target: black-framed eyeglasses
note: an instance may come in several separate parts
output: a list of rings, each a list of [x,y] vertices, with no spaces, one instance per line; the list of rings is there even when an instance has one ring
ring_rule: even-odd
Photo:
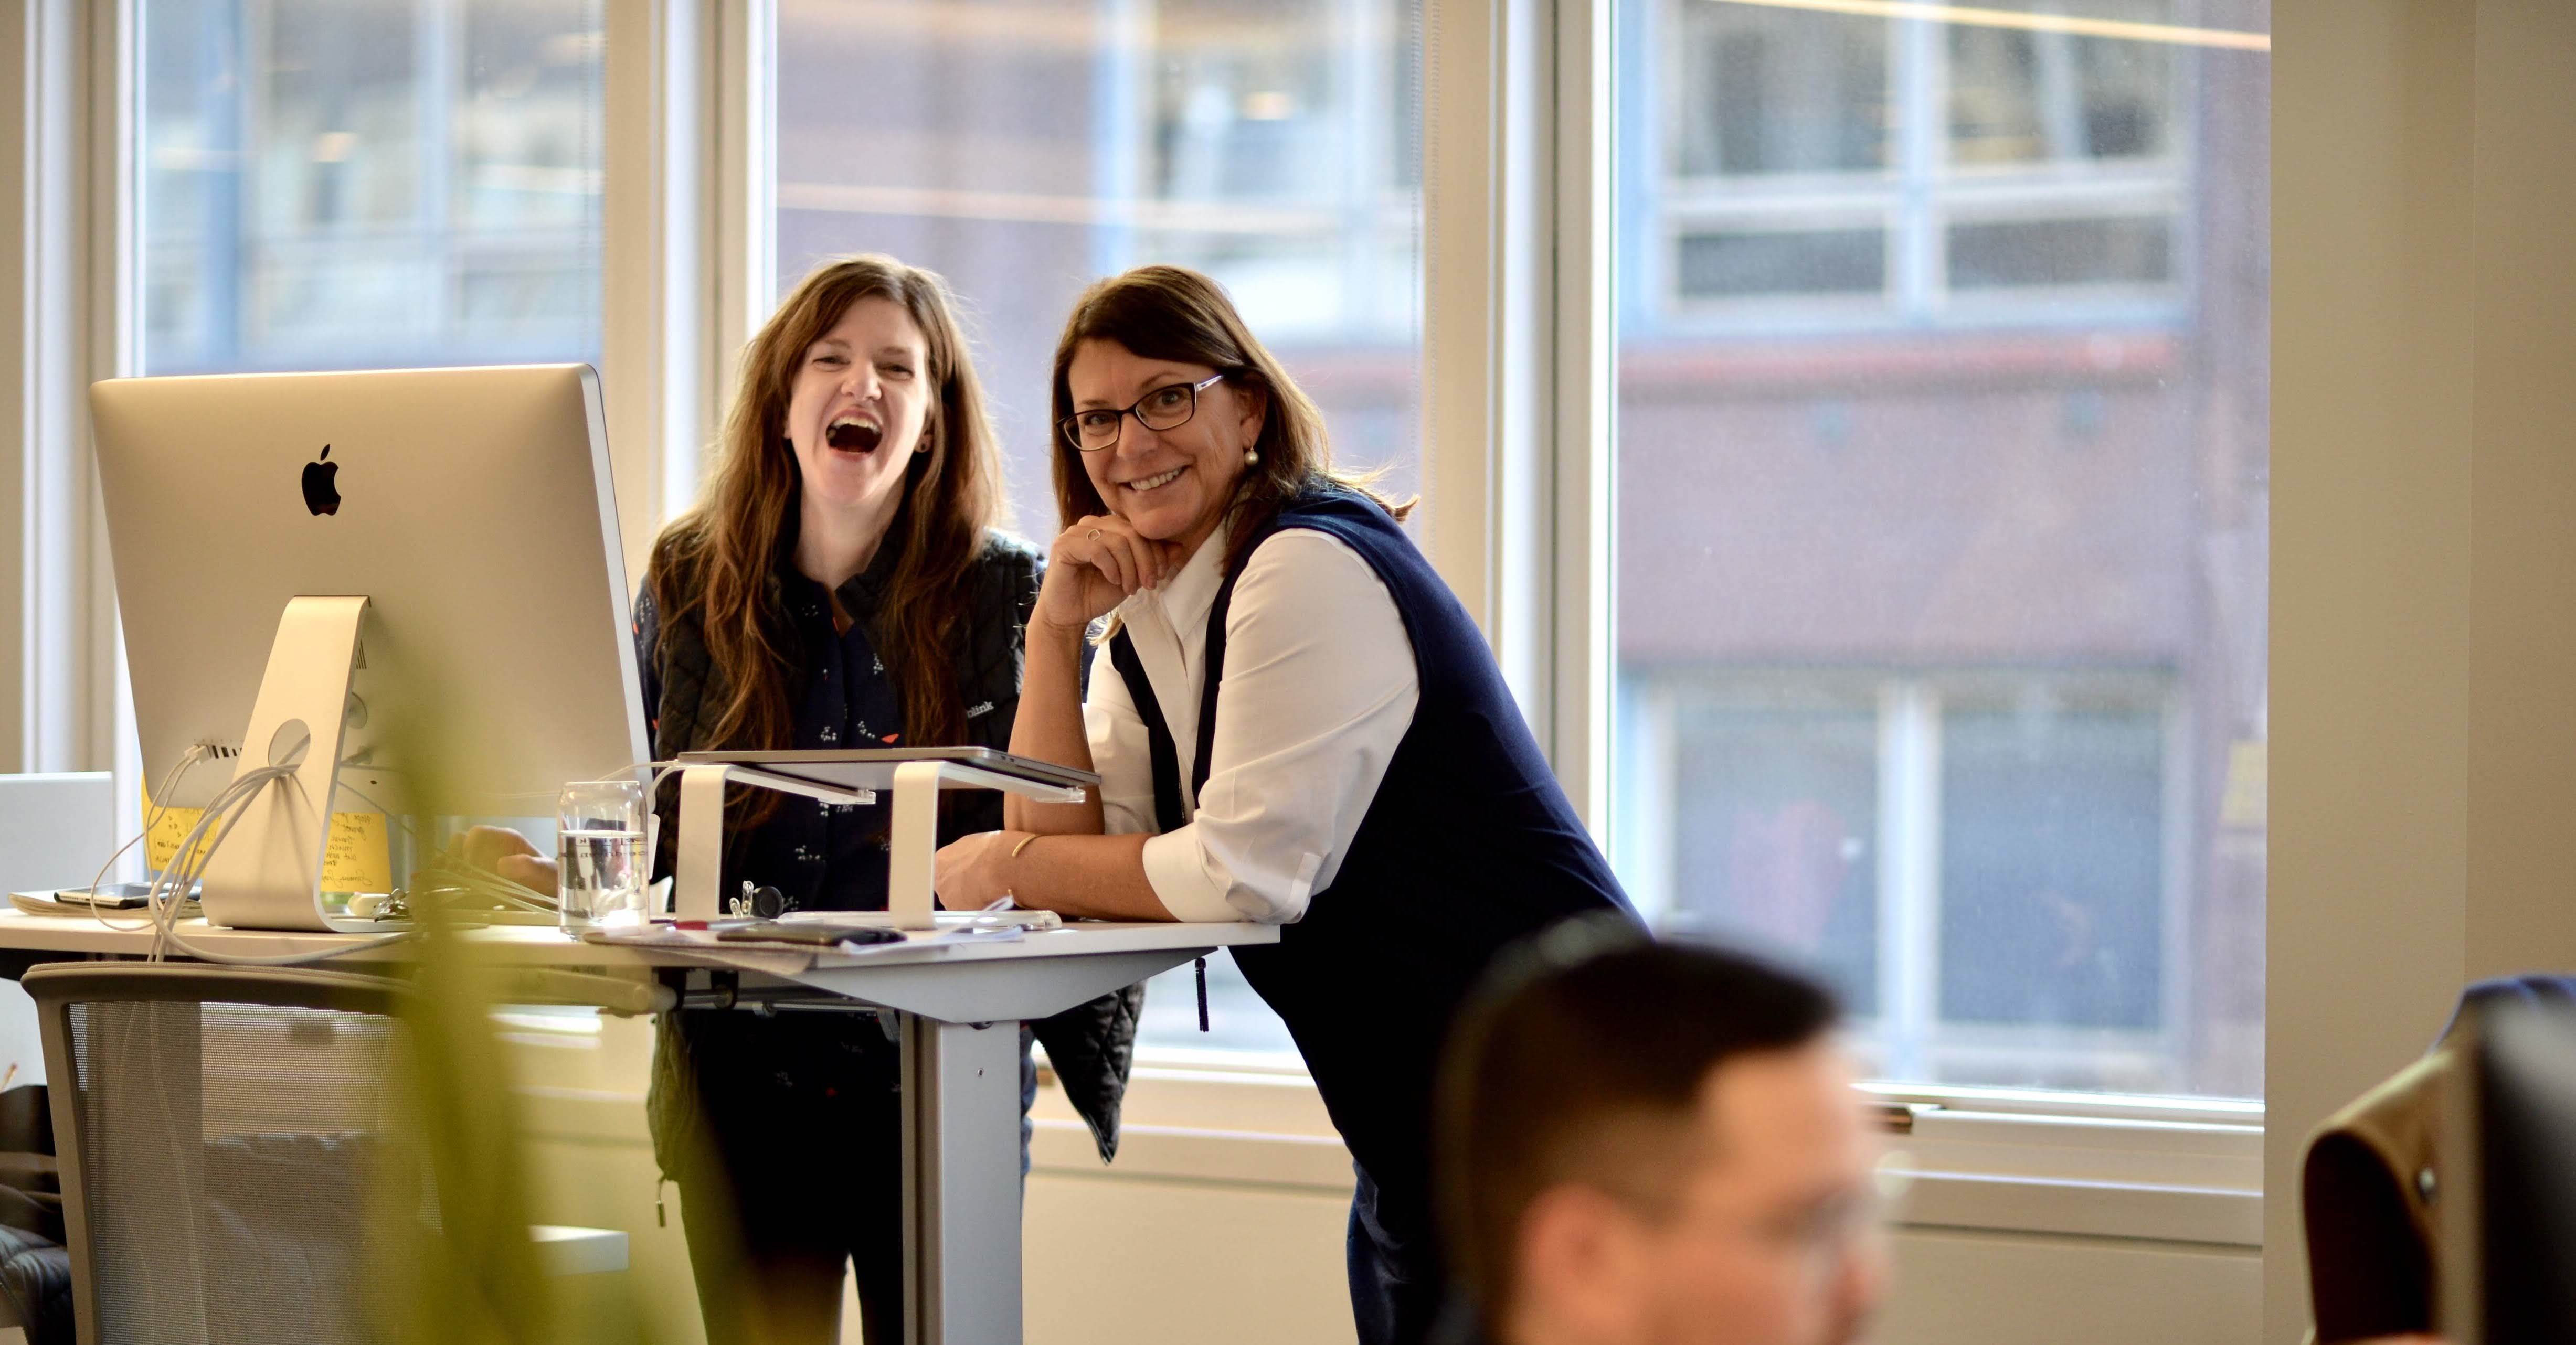
[[[1130,406],[1122,410],[1103,408],[1084,409],[1059,421],[1059,428],[1066,439],[1084,453],[1107,450],[1117,444],[1123,419],[1132,414],[1143,426],[1157,431],[1175,429],[1189,422],[1195,413],[1199,393],[1227,377],[1221,372],[1194,383],[1174,383],[1151,389]]]

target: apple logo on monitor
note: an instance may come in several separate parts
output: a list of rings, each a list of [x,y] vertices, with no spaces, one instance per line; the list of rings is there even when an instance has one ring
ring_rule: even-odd
[[[301,478],[302,495],[309,510],[315,515],[335,514],[342,500],[334,480],[339,465],[328,461],[330,446],[326,445],[318,459],[304,466]]]

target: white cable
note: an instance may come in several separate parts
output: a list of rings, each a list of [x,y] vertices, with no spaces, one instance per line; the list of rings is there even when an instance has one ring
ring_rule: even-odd
[[[490,900],[506,902],[531,910],[552,914],[558,909],[555,899],[532,888],[467,866],[449,868],[433,862],[416,866],[414,874],[431,873],[447,875],[453,880],[450,885],[471,895]],[[419,834],[406,817],[398,817],[382,804],[351,783],[341,782],[338,787],[383,815],[400,823],[407,835],[417,842]],[[413,890],[421,890],[416,882]]]
[[[516,907],[552,915],[558,910],[556,901],[537,890],[480,870],[441,865],[414,870],[416,880],[423,874],[430,875],[434,886],[424,886],[416,881],[413,889],[416,895],[431,892],[456,893],[476,900],[507,903]]]
[[[175,923],[187,891],[199,884],[212,856],[266,784],[293,776],[293,768],[275,766],[259,768],[236,779],[211,803],[183,843],[180,854],[185,862],[175,866],[175,873],[165,873],[150,894],[158,932],[153,957],[161,958],[163,941],[175,942]],[[206,834],[209,827],[217,827],[211,838]]]
[[[387,946],[411,937],[408,930],[305,953],[265,956],[223,953],[191,943],[177,932],[177,913],[186,885],[174,887],[171,897],[152,901],[158,931],[152,958],[161,960],[171,948],[197,959],[217,964],[255,966],[287,966],[318,962]],[[269,766],[245,773],[218,795],[190,834],[189,844],[196,843],[219,818],[222,824],[198,852],[183,844],[182,853],[194,861],[185,868],[188,883],[201,878],[204,867],[268,784],[294,777],[295,767]],[[176,875],[165,873],[160,887]]]
[[[200,877],[213,848],[230,829],[228,823],[217,834],[213,844],[207,844],[208,829],[226,821],[267,782],[292,773],[284,767],[260,767],[228,783],[201,812],[199,820],[182,839],[169,866],[155,875],[146,892],[147,909],[151,912],[156,937],[151,959],[160,961],[175,911]]]
[[[198,821],[182,838],[168,866],[155,872],[145,892],[147,924],[127,928],[107,919],[102,909],[93,905],[91,916],[107,929],[131,933],[150,927],[156,934],[150,960],[163,961],[171,949],[206,962],[231,965],[280,966],[317,962],[390,945],[413,936],[411,931],[401,931],[309,953],[263,956],[222,953],[192,943],[178,933],[178,911],[199,883],[212,856],[268,784],[295,776],[295,767],[271,765],[245,772],[226,785],[201,811]],[[168,810],[167,799],[188,770],[212,756],[206,744],[193,745],[165,776],[142,832],[111,854],[92,885],[93,899],[108,870],[135,844],[144,842]],[[541,910],[554,908],[542,894],[509,880],[467,869],[463,873],[476,895],[509,901]],[[652,770],[645,792],[649,807],[663,780],[683,763],[654,759],[597,778],[609,782],[637,770]],[[394,815],[354,786],[338,785],[391,820]]]
[[[551,915],[559,909],[556,900],[546,894],[504,878],[467,867],[448,868],[433,861],[415,866],[415,878],[424,873],[447,875],[451,880],[448,885],[469,895]],[[337,787],[402,827],[407,836],[417,842],[418,834],[408,817],[397,815],[355,785],[342,781]],[[416,880],[411,887],[416,894],[424,891]]]
[[[504,878],[492,872],[469,866],[449,871],[465,880],[462,884],[477,895],[531,904],[537,909],[551,912],[559,910],[559,898]],[[612,783],[631,778],[636,771],[651,770],[644,792],[648,816],[663,780],[686,764],[676,760],[649,760],[632,764],[580,783]]]
[[[120,925],[106,918],[105,908],[98,905],[99,889],[118,860],[138,843],[144,843],[169,809],[168,800],[189,769],[212,755],[209,745],[199,743],[191,746],[164,776],[159,789],[153,793],[154,806],[141,831],[118,848],[102,865],[89,888],[92,898],[90,913],[99,924],[112,931],[123,933],[140,932],[152,925],[147,898],[145,923],[130,927]],[[149,866],[149,849],[147,844],[145,859]]]

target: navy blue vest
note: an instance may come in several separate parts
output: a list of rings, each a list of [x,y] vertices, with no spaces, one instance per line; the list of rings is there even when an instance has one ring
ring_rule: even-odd
[[[1550,771],[1477,627],[1398,524],[1375,504],[1353,493],[1329,490],[1293,500],[1259,538],[1286,527],[1314,528],[1343,541],[1367,561],[1392,595],[1413,647],[1419,682],[1418,706],[1329,889],[1314,893],[1302,919],[1283,927],[1277,945],[1232,950],[1245,976],[1290,1028],[1337,1128],[1396,1222],[1429,1220],[1431,1100],[1440,1048],[1455,1014],[1499,950],[1582,912],[1633,909]],[[1159,825],[1166,832],[1183,825],[1175,740],[1124,632],[1111,640],[1111,656],[1149,732]],[[1210,610],[1193,783],[1202,788],[1208,775],[1228,610],[1238,575],[1228,574]]]

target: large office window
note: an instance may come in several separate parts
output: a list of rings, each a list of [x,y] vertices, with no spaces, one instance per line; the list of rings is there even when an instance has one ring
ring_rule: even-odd
[[[2267,545],[2268,10],[2263,0],[2007,0],[1957,9],[1736,0],[1624,0],[1618,40],[1615,857],[1628,887],[1658,924],[1751,938],[1818,967],[1842,990],[1876,1071],[1901,1081],[2233,1096],[2261,1093]]]
[[[600,325],[601,0],[143,0],[137,7],[140,58],[137,193],[143,370],[152,374],[598,359]]]
[[[1001,432],[1014,529],[1040,543],[1054,535],[1046,386],[1053,346],[1074,298],[1092,280],[1134,265],[1162,261],[1203,269],[1228,287],[1255,331],[1323,408],[1340,464],[1387,468],[1390,489],[1413,488],[1420,370],[1420,0],[873,0],[863,3],[781,0],[776,18],[776,252],[781,292],[829,254],[877,250],[944,273],[964,301],[977,360]],[[1200,1034],[1189,969],[1152,984],[1143,1039],[1150,1046],[1283,1053],[1293,1049],[1280,1025],[1222,955],[1209,961],[1212,1032]]]
[[[2155,0],[2090,0],[2074,6],[2003,6],[2004,22],[1907,20],[1736,0],[1682,0],[1633,17],[1629,30],[1651,43],[1631,65],[1650,107],[1633,114],[1629,145],[1654,157],[1634,162],[1630,206],[1636,303],[1664,326],[1709,330],[1766,317],[1774,326],[2043,319],[2072,299],[2098,314],[2171,312],[2182,300],[2196,119],[2186,115],[2196,73],[2175,43],[2144,35],[2205,7]],[[2046,23],[2080,16],[2136,30],[2126,37],[2085,36],[2093,27]],[[2041,23],[2015,26],[2018,10]]]

